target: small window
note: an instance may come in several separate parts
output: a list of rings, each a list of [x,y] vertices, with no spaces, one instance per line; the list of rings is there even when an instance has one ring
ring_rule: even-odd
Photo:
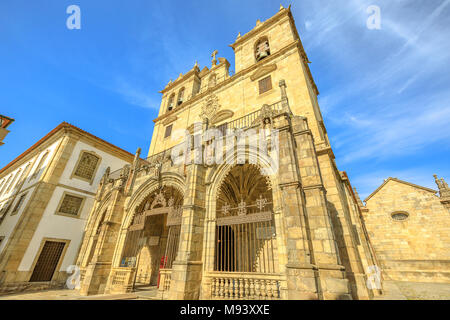
[[[7,182],[2,185],[2,189],[0,193],[1,194],[3,194],[4,190],[9,183],[12,177],[12,175],[10,175],[6,181]]]
[[[171,136],[171,133],[173,125],[172,124],[168,126],[165,129],[165,133],[164,138],[167,138]]]
[[[268,91],[272,89],[271,76],[269,76],[259,81],[259,94],[261,94]]]
[[[168,105],[167,110],[170,111],[172,110],[174,106],[174,102],[175,94],[173,93],[170,97],[168,101]]]
[[[13,215],[17,214],[21,206],[25,199],[27,194],[26,193],[24,194],[20,197],[13,210],[11,214],[12,215]]]
[[[93,179],[94,175],[95,172],[100,159],[98,157],[91,153],[87,152],[83,152],[80,159],[77,167],[75,173],[74,171],[74,176],[90,181]]]
[[[84,200],[84,198],[68,194],[65,194],[62,201],[59,209],[58,212],[62,214],[73,216],[78,216],[80,211],[80,209]]]
[[[17,180],[17,179],[21,173],[22,169],[18,169],[20,170],[15,174],[14,178],[10,184],[9,185],[7,189],[6,188],[6,193],[8,193],[12,188]]]
[[[257,62],[269,56],[270,56],[270,49],[269,42],[267,37],[264,37],[262,38],[256,42],[255,47],[255,57]]]
[[[396,221],[404,221],[408,219],[409,218],[409,214],[406,212],[395,212],[391,214],[392,219]]]
[[[12,203],[13,202],[8,202],[10,203],[6,203],[2,209],[0,211],[0,217],[5,217],[8,213],[11,207]]]
[[[48,157],[49,151],[46,151],[44,155],[41,158],[38,165],[35,170],[35,171],[31,177],[30,176],[30,181],[37,177],[43,167],[45,163],[46,158]]]
[[[181,88],[178,94],[177,105],[181,105],[183,103],[184,99],[184,94],[185,88],[183,88],[185,87]]]
[[[5,237],[4,236],[0,236],[0,245],[1,247],[2,242],[3,241]]]

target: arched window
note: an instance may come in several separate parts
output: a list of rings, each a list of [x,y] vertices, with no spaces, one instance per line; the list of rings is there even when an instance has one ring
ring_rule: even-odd
[[[409,218],[409,214],[406,212],[402,211],[398,211],[391,214],[391,218],[396,221],[404,221],[408,219]]]
[[[270,54],[270,49],[269,42],[267,37],[263,37],[256,42],[255,47],[255,55],[256,61],[259,61],[269,56]]]
[[[174,93],[169,97],[167,111],[171,111],[173,109],[174,105],[174,103],[175,93]]]
[[[183,88],[185,87],[181,88],[178,94],[177,103],[177,105],[181,105],[183,103],[184,99],[184,94],[185,88]]]

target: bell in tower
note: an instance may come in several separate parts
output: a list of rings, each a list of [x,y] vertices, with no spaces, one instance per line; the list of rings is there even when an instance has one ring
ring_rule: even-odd
[[[268,38],[264,37],[257,42],[255,51],[256,61],[259,61],[265,58],[270,55],[270,50]]]

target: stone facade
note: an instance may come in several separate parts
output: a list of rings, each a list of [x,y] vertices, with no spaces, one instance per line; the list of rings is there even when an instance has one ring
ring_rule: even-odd
[[[409,183],[395,178],[389,178],[373,193],[365,200],[366,206],[362,207],[364,220],[370,239],[377,256],[384,280],[391,281],[438,283],[445,283],[450,285],[450,219],[447,194],[449,186],[442,180],[435,179],[441,192],[441,197],[436,196],[436,191]]]
[[[81,294],[129,292],[136,285],[155,285],[151,269],[159,272],[159,296],[163,299],[370,299],[381,292],[367,288],[366,268],[376,264],[361,218],[361,210],[346,175],[337,168],[317,101],[318,91],[308,67],[308,61],[289,8],[281,8],[276,15],[264,22],[258,21],[256,27],[245,35],[239,35],[232,47],[235,52],[235,75],[229,75],[229,62],[213,53],[212,67],[200,69],[197,64],[187,73],[170,82],[161,92],[163,96],[147,159],[141,159],[139,150],[132,165],[104,176],[99,187],[77,263],[81,269],[82,279]],[[235,141],[252,131],[264,135],[268,148],[264,151],[253,148],[249,137],[242,149],[220,144],[226,140]],[[150,238],[154,217],[160,215],[165,222],[155,236],[159,242],[151,245]],[[203,160],[178,163],[172,155]],[[201,136],[206,129],[215,129],[213,136]],[[210,160],[224,154],[224,163]],[[238,166],[244,166],[245,170],[239,177]],[[185,131],[193,135],[185,141]],[[280,156],[271,163],[275,154]],[[161,268],[154,264],[160,260]],[[169,246],[175,240],[174,249]]]
[[[281,7],[279,12],[244,35],[239,34],[232,47],[235,53],[235,75],[228,74],[229,64],[225,58],[216,58],[217,50],[212,53],[212,66],[201,70],[197,63],[187,73],[168,83],[162,91],[162,100],[147,159],[142,159],[138,149],[132,164],[114,172],[106,172],[98,186],[96,200],[88,220],[77,264],[81,270],[81,295],[130,292],[137,286],[158,286],[158,297],[164,299],[367,299],[395,298],[390,288],[405,288],[409,299],[416,288],[422,298],[425,288],[447,288],[449,276],[449,216],[450,190],[445,180],[436,178],[440,196],[433,190],[390,178],[363,203],[344,171],[338,170],[317,100],[318,91],[308,66],[309,62],[296,29],[290,9]]]

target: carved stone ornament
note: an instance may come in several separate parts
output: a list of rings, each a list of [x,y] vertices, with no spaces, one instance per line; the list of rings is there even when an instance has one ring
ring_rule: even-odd
[[[254,81],[272,72],[277,69],[277,65],[275,64],[269,64],[271,65],[262,66],[255,71],[250,77],[251,80]]]
[[[167,125],[173,122],[178,119],[177,116],[171,116],[167,118],[162,122],[164,124],[162,125]]]
[[[161,205],[162,207],[166,207],[167,205],[166,200],[161,190],[155,197],[152,203],[150,208],[152,209],[157,205]]]
[[[220,106],[218,102],[218,98],[215,94],[211,94],[213,95],[208,96],[202,107],[202,111],[201,115],[202,119],[210,119],[217,113],[220,108]]]
[[[234,113],[233,111],[229,110],[223,110],[219,111],[212,117],[211,122],[213,125],[220,122],[233,117]]]

